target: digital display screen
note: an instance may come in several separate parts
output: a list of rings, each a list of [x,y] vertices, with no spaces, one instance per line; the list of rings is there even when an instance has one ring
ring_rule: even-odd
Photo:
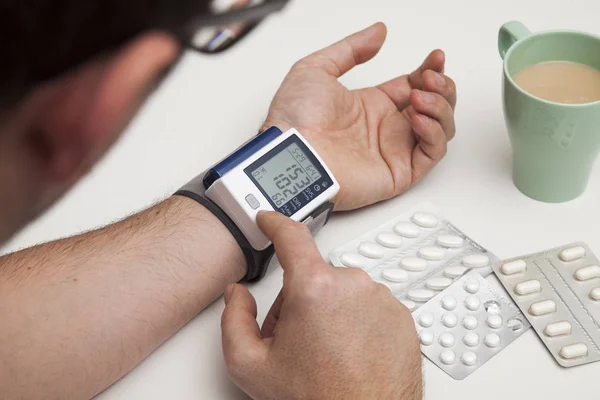
[[[295,136],[291,136],[260,159],[245,169],[246,173],[259,188],[275,209],[288,216],[295,214],[299,209],[303,207],[325,190],[333,183],[322,167],[302,142]]]
[[[315,166],[311,162],[300,148],[297,143],[292,143],[283,151],[252,172],[252,175],[270,199],[279,208],[288,202],[312,183],[321,178],[321,175]]]

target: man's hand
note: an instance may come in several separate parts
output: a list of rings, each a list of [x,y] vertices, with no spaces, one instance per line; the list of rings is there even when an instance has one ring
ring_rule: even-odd
[[[422,395],[421,360],[414,322],[408,310],[393,296],[388,288],[372,281],[366,273],[357,269],[334,268],[324,262],[307,228],[278,213],[261,213],[258,219],[260,227],[273,243],[284,271],[283,288],[260,330],[256,320],[257,310],[255,300],[245,287],[238,285],[230,286],[225,293],[226,307],[222,317],[223,347],[227,367],[235,383],[255,400],[306,399],[420,399]]]
[[[448,142],[455,134],[454,109],[456,102],[456,90],[454,82],[444,74],[445,54],[439,50],[432,52],[418,69],[409,75],[401,76],[378,86],[351,91],[338,82],[338,78],[356,66],[372,59],[382,47],[386,34],[385,25],[379,23],[299,61],[293,67],[273,100],[265,126],[295,127],[306,137],[324,159],[341,185],[341,191],[335,200],[336,210],[348,210],[363,207],[401,194],[421,179],[445,156]]]

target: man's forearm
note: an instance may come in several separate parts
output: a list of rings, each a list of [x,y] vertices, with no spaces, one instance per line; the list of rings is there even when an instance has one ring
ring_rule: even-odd
[[[245,260],[235,240],[219,221],[203,207],[188,199],[174,197],[148,210],[101,230],[47,244],[13,254],[0,259],[0,392],[3,398],[89,398],[119,379],[221,294],[227,285],[241,279],[245,273]]]

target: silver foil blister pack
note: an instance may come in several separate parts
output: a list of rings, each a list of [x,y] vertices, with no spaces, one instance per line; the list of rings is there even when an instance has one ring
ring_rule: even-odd
[[[454,379],[461,380],[467,377],[524,333],[530,326],[515,304],[511,302],[507,294],[490,286],[489,282],[475,271],[471,271],[417,310],[413,314],[423,354]]]
[[[395,296],[413,312],[470,270],[477,270],[480,275],[485,276],[491,274],[491,263],[498,258],[474,241],[448,221],[444,219],[440,211],[430,204],[423,204],[362,235],[358,238],[330,252],[330,261],[334,266],[359,268],[365,270],[374,281],[387,285]]]
[[[497,262],[493,266],[495,273],[558,363],[564,367],[571,367],[600,360],[600,262],[585,243],[578,242],[538,253]]]

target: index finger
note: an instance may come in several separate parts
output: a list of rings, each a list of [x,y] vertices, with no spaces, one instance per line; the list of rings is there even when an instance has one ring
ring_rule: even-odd
[[[287,272],[292,272],[301,269],[305,272],[309,269],[319,268],[324,262],[309,230],[304,224],[296,222],[280,213],[276,212],[260,212],[257,217],[257,222],[259,227],[271,242],[273,242],[277,256],[282,267]]]

